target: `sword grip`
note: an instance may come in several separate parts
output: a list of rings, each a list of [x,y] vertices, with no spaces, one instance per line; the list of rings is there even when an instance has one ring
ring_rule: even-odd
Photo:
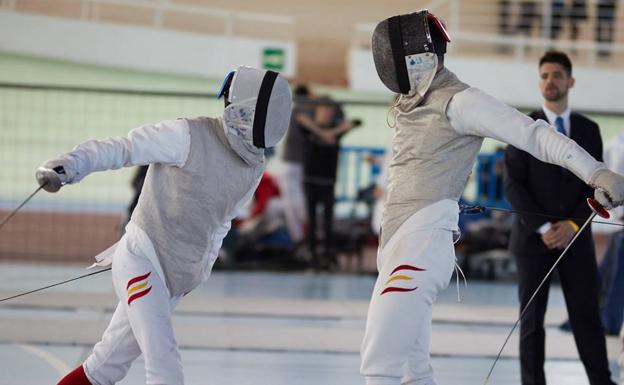
[[[610,214],[609,213],[598,201],[593,198],[589,197],[591,198],[587,198],[587,203],[593,212],[599,216],[606,219],[610,218]]]

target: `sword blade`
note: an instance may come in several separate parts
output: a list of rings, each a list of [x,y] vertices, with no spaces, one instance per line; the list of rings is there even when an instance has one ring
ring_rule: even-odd
[[[15,209],[0,222],[0,229],[18,212],[21,208],[45,186],[45,182],[44,184],[40,186],[32,193]]]
[[[597,214],[593,210],[591,214],[587,219],[554,263],[530,298],[507,336],[494,361],[485,380],[484,385],[488,384],[494,369],[505,347],[513,333],[529,307],[540,290],[552,273],[560,261],[585,228],[589,225]]]
[[[37,292],[50,288],[54,287],[77,280],[87,277],[102,273],[108,271],[112,269],[111,267],[107,268],[90,273],[56,283],[32,290],[18,294],[4,298],[0,299],[0,302],[8,301],[9,300]]]

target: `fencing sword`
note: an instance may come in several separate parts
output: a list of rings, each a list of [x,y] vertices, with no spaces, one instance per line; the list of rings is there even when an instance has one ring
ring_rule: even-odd
[[[111,270],[111,267],[83,275],[60,282],[36,289],[25,292],[15,295],[0,299],[0,302],[2,302],[30,294],[77,280]],[[16,208],[9,214],[0,222],[0,229],[15,215],[19,212],[19,210],[35,196],[47,183],[47,181],[41,185],[32,193]]]
[[[39,288],[11,296],[4,298],[0,299],[0,302],[8,301],[9,300],[30,294],[50,288],[74,281],[80,279],[98,274],[108,271],[112,269],[111,267],[93,272],[86,274],[73,278]]]
[[[603,208],[593,198],[588,198],[587,201],[593,211],[590,217],[580,229],[557,260],[527,304],[503,345],[490,371],[486,380],[487,384],[494,368],[508,340],[511,336],[517,325],[531,302],[559,261],[586,226],[590,223],[597,214],[604,218],[609,218],[609,213]],[[0,303],[6,301],[57,286],[111,270],[111,267],[60,282],[36,289],[8,297],[0,299]],[[497,210],[511,212],[517,212],[508,209],[496,208],[481,206],[470,206],[466,205],[461,208],[461,212],[465,214],[470,214],[483,213],[486,209],[491,210]],[[40,186],[29,196],[12,212],[8,216],[4,218],[0,224],[0,229],[35,195],[47,184],[45,183]],[[547,215],[534,213],[536,215],[549,216]],[[611,224],[613,223],[601,222]]]
[[[585,218],[570,217],[566,216],[547,214],[513,209],[500,207],[460,204],[460,214],[465,214],[469,215],[476,214],[483,214],[487,211],[497,211],[507,213],[524,215],[529,216],[535,216],[553,219],[584,221]],[[593,220],[592,223],[597,224],[601,224],[613,226],[624,227],[624,224],[597,220]]]
[[[46,182],[41,185],[32,193],[15,209],[8,215],[4,218],[0,224],[0,229],[27,203],[42,189],[43,189],[47,182]]]
[[[485,380],[484,385],[488,384],[494,369],[497,363],[500,358],[505,347],[510,338],[529,307],[532,303],[539,291],[548,279],[560,261],[572,245],[582,232],[592,221],[596,215],[598,215],[603,218],[608,219],[610,215],[607,210],[602,207],[594,198],[587,198],[587,203],[593,212],[590,215],[571,240],[552,266],[530,298],[517,319],[499,351],[491,367]]]

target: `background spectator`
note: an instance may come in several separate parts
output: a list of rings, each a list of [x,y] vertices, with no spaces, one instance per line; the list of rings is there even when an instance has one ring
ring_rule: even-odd
[[[553,40],[558,38],[562,29],[563,22],[565,13],[565,2],[562,0],[551,0],[551,15],[550,36]]]
[[[119,231],[122,236],[125,232],[125,227],[130,220],[132,214],[138,202],[147,172],[149,166],[147,165],[135,167],[136,171],[131,181],[131,185],[133,192],[133,197],[127,209],[126,214],[119,226]]]
[[[600,43],[612,43],[614,38],[615,30],[616,4],[616,0],[598,0],[597,5],[596,37],[596,41]],[[600,56],[610,56],[610,50],[603,47],[600,47],[598,52]]]
[[[310,118],[314,113],[314,104],[311,92],[307,85],[301,84],[294,89],[294,105],[291,117],[291,123],[286,137],[284,146],[282,171],[280,175],[279,182],[281,190],[289,234],[293,242],[297,243],[303,240],[304,225],[306,221],[306,206],[303,188],[304,133],[300,122],[303,116]]]
[[[540,20],[540,13],[538,10],[538,6],[537,2],[533,1],[520,1],[520,16],[516,28],[517,31],[528,37],[531,35],[534,24],[539,24]]]
[[[573,0],[571,6],[569,14],[570,28],[571,26],[570,35],[570,40],[577,40],[579,32],[579,24],[587,20],[587,7],[586,0]]]
[[[511,0],[499,0],[499,25],[498,23],[499,30],[500,35],[507,35],[511,34]]]
[[[309,133],[305,140],[304,161],[304,184],[307,203],[308,223],[308,242],[309,250],[316,266],[321,269],[329,269],[336,261],[332,248],[332,234],[334,202],[335,198],[334,193],[339,152],[339,142],[342,135],[354,127],[354,123],[344,120],[344,115],[341,108],[332,100],[328,97],[323,97],[317,101],[314,111],[314,117],[302,116],[298,120]],[[323,216],[324,250],[321,258],[317,250],[317,209],[319,205],[323,207]]]
[[[587,228],[576,240],[557,267],[578,351],[591,384],[611,384],[603,328],[599,317],[597,267],[591,229]],[[571,173],[559,167],[539,161],[525,152],[509,146],[505,152],[506,175],[505,190],[513,209],[570,218],[587,218],[591,212],[584,200],[594,194],[591,188]],[[550,222],[543,216],[519,214],[513,224],[509,248],[516,257],[519,282],[520,309],[524,309],[543,278],[582,224],[577,220],[563,220]],[[568,90],[573,87],[572,65],[566,54],[550,50],[540,59],[539,70],[540,81],[539,86],[544,99],[542,110],[530,113],[531,118],[547,120],[562,134],[570,137],[598,160],[602,160],[602,144],[598,125],[582,115],[571,112],[568,102]],[[537,295],[521,321],[520,332],[520,355],[522,384],[546,384],[544,371],[545,339],[544,320],[548,299],[548,284]]]

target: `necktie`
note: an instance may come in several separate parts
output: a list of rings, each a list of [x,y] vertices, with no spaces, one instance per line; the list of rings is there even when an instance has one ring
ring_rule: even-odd
[[[563,118],[561,116],[557,116],[557,118],[555,120],[555,125],[558,132],[562,134],[567,136],[564,126]],[[566,169],[564,168],[560,168],[561,174],[563,176],[567,175],[566,174]]]
[[[555,125],[558,132],[562,134],[567,136],[567,134],[564,127],[564,122],[562,117],[560,116],[558,116],[555,121]]]

